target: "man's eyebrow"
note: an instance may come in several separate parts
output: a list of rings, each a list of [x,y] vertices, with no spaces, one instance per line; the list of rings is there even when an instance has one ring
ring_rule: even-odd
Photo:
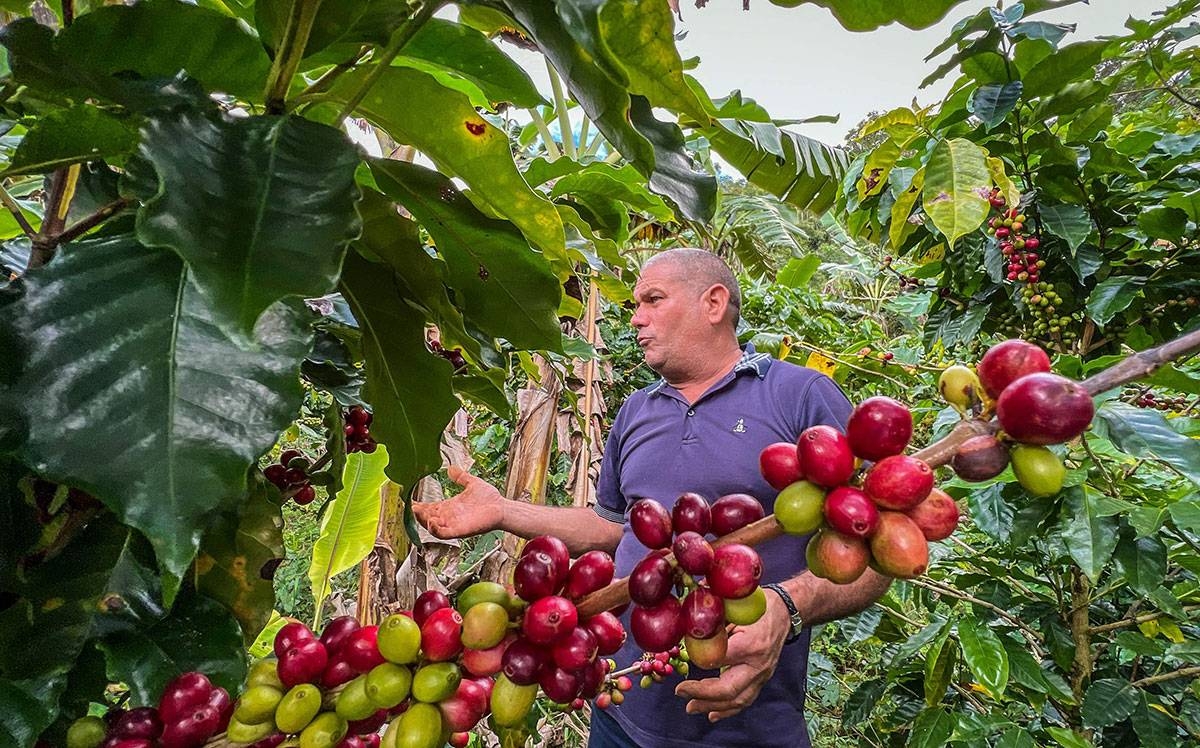
[[[651,293],[661,293],[663,292],[662,288],[656,285],[651,285],[641,289],[635,289],[634,293],[635,297],[643,297]]]

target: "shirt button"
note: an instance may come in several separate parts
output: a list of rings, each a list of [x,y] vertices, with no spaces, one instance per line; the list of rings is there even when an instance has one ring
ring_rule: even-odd
[[[695,409],[693,408],[689,408],[687,412],[687,416],[694,416],[695,414]]]

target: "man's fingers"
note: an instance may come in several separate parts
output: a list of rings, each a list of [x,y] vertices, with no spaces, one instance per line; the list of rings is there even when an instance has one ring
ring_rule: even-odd
[[[447,467],[447,474],[450,479],[460,486],[466,488],[475,477],[468,471],[456,465],[452,464]]]

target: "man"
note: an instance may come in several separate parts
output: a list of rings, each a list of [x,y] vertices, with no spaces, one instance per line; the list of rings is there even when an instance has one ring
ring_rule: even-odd
[[[758,453],[769,443],[794,440],[804,428],[822,423],[843,427],[852,406],[829,377],[740,347],[735,334],[741,299],[733,274],[717,256],[694,248],[663,251],[646,263],[635,287],[636,312],[631,320],[646,362],[663,380],[633,394],[620,409],[608,436],[595,508],[555,508],[505,500],[493,486],[454,467],[449,474],[465,491],[445,502],[417,505],[417,518],[439,537],[461,537],[499,528],[525,537],[551,533],[561,538],[574,555],[594,548],[614,553],[618,576],[626,576],[647,551],[636,539],[627,520],[627,508],[640,497],[653,497],[669,508],[684,491],[696,491],[710,500],[734,492],[754,494],[770,513],[776,493],[758,473]],[[690,679],[675,678],[649,689],[630,692],[623,706],[593,713],[590,748],[691,748],[696,744],[763,748],[809,746],[803,711],[810,626],[862,611],[884,593],[890,580],[869,570],[853,585],[835,585],[805,572],[805,538],[781,537],[759,546],[765,581],[780,584],[767,592],[768,610],[756,624],[737,628],[730,636],[724,672],[693,670]],[[624,667],[641,652],[631,638],[616,659]]]

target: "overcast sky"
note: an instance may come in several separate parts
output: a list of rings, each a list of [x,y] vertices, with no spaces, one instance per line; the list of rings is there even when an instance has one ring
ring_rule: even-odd
[[[800,118],[823,114],[841,114],[838,124],[806,124],[791,129],[834,145],[872,109],[885,110],[909,104],[915,94],[922,105],[937,102],[954,77],[953,73],[929,89],[917,89],[921,81],[952,53],[947,52],[926,64],[923,60],[959,20],[992,3],[970,0],[955,7],[941,24],[918,32],[895,24],[870,32],[853,33],[841,27],[830,12],[813,4],[784,9],[764,0],[752,0],[750,11],[742,11],[742,0],[711,0],[706,8],[696,9],[692,0],[680,0],[683,18],[676,28],[688,34],[678,45],[684,58],[700,56],[700,67],[692,72],[715,99],[737,88],[766,107],[773,117],[781,119]],[[1040,14],[1035,19],[1079,25],[1075,33],[1067,36],[1063,44],[1121,32],[1127,17],[1148,18],[1152,12],[1166,8],[1169,3],[1144,0],[1093,0],[1090,5],[1079,4]],[[539,57],[504,44],[505,51],[525,66],[543,93],[550,93],[543,62]]]

